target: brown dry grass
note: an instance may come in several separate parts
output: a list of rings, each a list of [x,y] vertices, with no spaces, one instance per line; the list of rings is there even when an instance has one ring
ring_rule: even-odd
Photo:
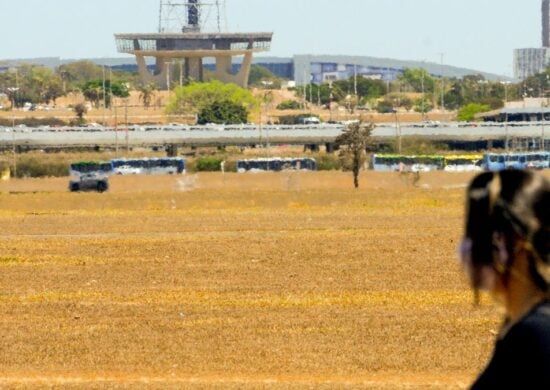
[[[417,188],[396,174],[364,173],[360,192],[351,190],[351,177],[344,173],[236,175],[206,174],[181,177],[113,177],[110,193],[68,194],[65,179],[17,180],[0,184],[0,307],[2,312],[0,348],[0,386],[23,388],[242,388],[465,388],[488,358],[498,322],[498,309],[486,298],[478,309],[472,306],[472,296],[460,272],[454,253],[461,227],[463,187],[471,175],[435,173],[423,175]]]

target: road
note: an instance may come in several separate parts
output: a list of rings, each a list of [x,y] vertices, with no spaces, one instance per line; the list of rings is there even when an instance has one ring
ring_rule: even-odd
[[[305,126],[280,126],[276,125],[266,126],[251,125],[233,126],[147,126],[133,127],[128,130],[98,127],[88,128],[35,128],[17,127],[13,132],[11,128],[0,128],[0,144],[6,148],[15,145],[31,147],[50,146],[68,147],[73,146],[89,146],[93,145],[108,146],[116,145],[149,146],[172,144],[188,146],[275,144],[315,144],[332,143],[345,127],[341,124],[322,124]],[[509,124],[465,124],[461,123],[403,124],[380,124],[373,130],[373,137],[381,141],[397,137],[400,131],[402,137],[418,137],[436,140],[468,141],[501,140],[508,138],[532,138],[539,139],[544,135],[547,140],[550,129],[546,130],[543,123],[528,122]]]

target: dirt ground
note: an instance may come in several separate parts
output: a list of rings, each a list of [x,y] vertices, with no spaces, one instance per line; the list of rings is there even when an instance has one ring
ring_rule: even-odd
[[[486,296],[479,307],[473,307],[473,298],[454,255],[461,232],[464,188],[471,174],[424,173],[415,187],[409,177],[393,173],[364,172],[360,191],[354,191],[350,174],[321,172],[315,173],[245,174],[203,174],[174,177],[112,177],[109,193],[68,193],[66,179],[29,179],[0,182],[0,334],[0,388],[264,388],[275,389],[314,388],[433,389],[466,388],[483,366],[491,351],[501,310]]]

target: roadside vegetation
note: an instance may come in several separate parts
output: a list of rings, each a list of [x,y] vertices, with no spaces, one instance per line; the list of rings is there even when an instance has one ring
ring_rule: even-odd
[[[456,113],[457,120],[474,120],[477,114],[503,107],[506,101],[516,100],[525,97],[545,97],[550,87],[550,69],[518,83],[486,80],[482,75],[469,75],[462,78],[437,78],[422,69],[406,69],[398,79],[391,81],[372,79],[360,76],[349,79],[302,86],[293,89],[294,97],[273,104],[273,96],[266,100],[268,93],[261,93],[280,89],[285,81],[260,65],[253,65],[250,73],[248,90],[214,81],[199,83],[183,78],[178,66],[174,65],[171,87],[173,96],[164,106],[167,115],[197,115],[203,111],[204,122],[231,123],[250,120],[251,115],[261,116],[260,111],[269,109],[310,111],[314,107],[319,109],[344,108],[351,114],[366,110],[379,113],[416,112],[425,115],[434,110]],[[133,90],[139,95],[139,101],[145,110],[152,106],[158,92],[154,85],[142,83],[136,73],[114,70],[86,61],[79,61],[63,65],[53,70],[42,66],[22,65],[17,70],[0,74],[0,106],[4,110],[42,105],[54,107],[58,99],[72,93],[82,93],[87,107],[111,107],[115,99],[126,99]],[[84,113],[76,112],[75,123],[85,121]],[[260,91],[253,95],[251,90]]]

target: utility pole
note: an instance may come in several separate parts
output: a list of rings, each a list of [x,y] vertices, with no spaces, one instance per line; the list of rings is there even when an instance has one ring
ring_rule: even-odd
[[[441,66],[440,71],[441,73],[440,78],[441,98],[441,110],[445,110],[444,101],[445,85],[445,81],[443,75],[443,69],[444,57],[445,53],[438,53],[440,56],[440,64]]]
[[[169,91],[171,90],[170,85],[170,67],[171,63],[170,61],[166,63],[166,72],[167,70],[166,76],[166,80],[168,92]]]
[[[423,62],[423,65],[421,77],[421,90],[422,94],[421,101],[422,119],[424,122],[425,118],[425,96],[424,77],[426,71],[425,68],[424,60]]]
[[[118,113],[116,103],[114,106],[114,115],[115,121],[114,125],[115,139],[115,157],[118,157]]]
[[[329,121],[332,122],[333,122],[332,105],[333,96],[332,89],[332,81],[329,81],[329,113],[330,117]]]
[[[103,126],[105,129],[106,125],[106,81],[105,66],[103,63],[102,68],[102,72],[103,78],[102,82],[103,102]]]
[[[129,153],[129,138],[128,119],[128,98],[125,98],[125,134],[126,142],[127,156]]]
[[[11,87],[7,89],[11,93],[12,97],[12,141],[13,163],[13,176],[17,178],[17,169],[16,150],[16,146],[15,129],[16,131],[15,122],[15,115],[14,113],[16,101],[16,94],[19,89],[18,85],[17,74],[16,72],[16,87]]]
[[[354,65],[354,94],[357,98],[357,65]]]

